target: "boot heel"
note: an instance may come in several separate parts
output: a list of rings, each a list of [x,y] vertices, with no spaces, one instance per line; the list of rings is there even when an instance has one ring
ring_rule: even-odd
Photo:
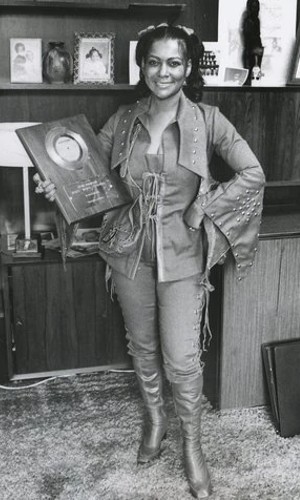
[[[159,447],[154,449],[151,449],[144,445],[143,444],[141,445],[138,453],[137,462],[138,465],[143,465],[148,463],[154,460],[160,456],[162,452],[161,447],[161,443],[160,443]],[[167,432],[164,432],[166,433],[162,436],[161,441],[165,440],[167,436]]]

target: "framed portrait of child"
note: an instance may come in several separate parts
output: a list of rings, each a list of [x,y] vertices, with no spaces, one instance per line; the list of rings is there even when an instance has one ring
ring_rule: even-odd
[[[114,84],[114,41],[115,35],[112,33],[75,33],[74,54],[74,83],[99,84]]]

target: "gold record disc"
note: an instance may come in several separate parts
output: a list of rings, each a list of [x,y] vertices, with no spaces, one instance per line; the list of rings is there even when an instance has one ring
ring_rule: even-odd
[[[55,127],[46,133],[45,144],[46,150],[51,159],[59,166],[68,170],[79,170],[83,168],[88,159],[88,148],[85,142],[79,134],[65,127]]]

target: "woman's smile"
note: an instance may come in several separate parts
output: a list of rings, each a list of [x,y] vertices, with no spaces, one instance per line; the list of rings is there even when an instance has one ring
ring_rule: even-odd
[[[163,82],[159,81],[155,83],[157,84],[156,85],[163,88],[172,85],[172,82]]]

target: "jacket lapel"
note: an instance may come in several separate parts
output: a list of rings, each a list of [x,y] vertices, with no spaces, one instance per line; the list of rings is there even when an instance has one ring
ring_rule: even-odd
[[[206,127],[203,115],[197,104],[193,103],[182,93],[179,105],[178,116],[178,122],[180,133],[179,164],[203,178],[209,177],[207,151]]]
[[[134,132],[133,128],[136,120],[139,116],[147,111],[150,105],[150,98],[146,98],[136,102],[131,106],[127,107],[120,115],[117,126],[115,132],[114,147],[113,145],[111,168],[114,169],[121,163],[129,157],[130,153],[130,147],[132,135]]]

